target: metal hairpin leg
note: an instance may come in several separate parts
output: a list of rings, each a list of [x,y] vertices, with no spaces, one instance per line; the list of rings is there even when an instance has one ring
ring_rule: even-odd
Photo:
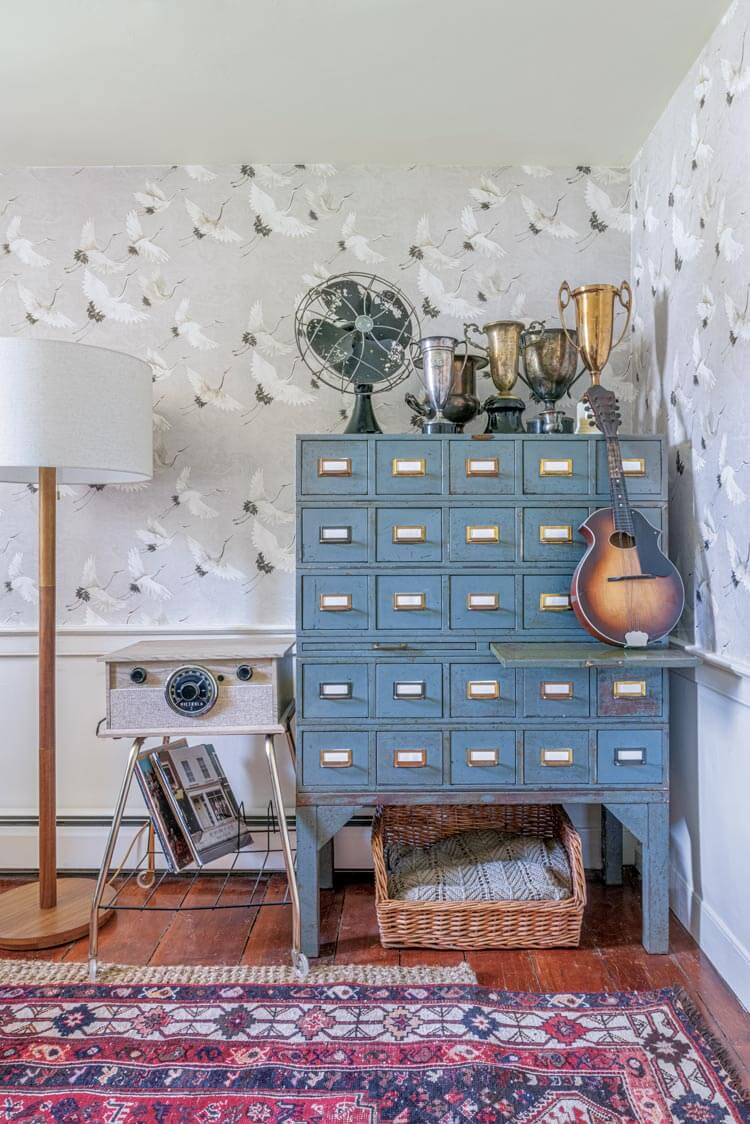
[[[110,869],[114,850],[137,761],[145,739],[141,737],[135,739],[132,745],[104,853],[92,901],[90,917],[89,934],[88,972],[90,981],[95,983],[97,971],[98,937],[98,912],[100,908]]]
[[[266,734],[264,745],[270,773],[274,808],[278,822],[282,850],[292,908],[292,964],[298,975],[304,979],[309,971],[309,963],[306,956],[301,951],[301,927],[300,906],[293,853],[290,842],[278,773],[273,735]]]

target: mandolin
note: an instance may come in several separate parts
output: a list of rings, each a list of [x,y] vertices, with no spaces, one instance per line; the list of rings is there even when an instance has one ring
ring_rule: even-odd
[[[612,645],[642,647],[665,638],[675,627],[683,611],[685,597],[682,579],[674,565],[660,549],[661,532],[639,512],[632,509],[628,498],[617,431],[620,424],[619,408],[615,394],[598,384],[586,391],[584,401],[606,440],[611,507],[597,510],[586,519],[579,529],[589,544],[572,577],[571,604],[581,625],[599,640]]]

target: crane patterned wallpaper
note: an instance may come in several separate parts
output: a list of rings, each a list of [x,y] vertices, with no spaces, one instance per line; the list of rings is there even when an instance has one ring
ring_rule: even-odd
[[[60,494],[59,619],[62,626],[293,625],[294,501],[294,433],[339,431],[352,400],[324,387],[315,390],[293,344],[293,313],[301,294],[331,272],[374,271],[402,286],[420,310],[423,332],[461,335],[463,321],[509,318],[556,320],[556,295],[560,282],[620,281],[629,274],[631,228],[629,173],[623,169],[521,167],[492,169],[268,166],[8,170],[0,181],[0,334],[66,338],[126,351],[149,361],[153,373],[155,480],[143,487],[63,488]],[[35,497],[31,488],[4,485],[0,491],[0,625],[12,627],[36,621]],[[404,387],[374,402],[384,430],[408,431],[411,413],[403,402]],[[629,350],[625,346],[612,361],[610,382],[626,400],[633,398]]]
[[[748,520],[750,489],[750,403],[747,381],[750,358],[750,86],[750,0],[734,1],[633,165],[633,271],[637,311],[632,342],[634,368],[639,387],[637,408],[638,428],[670,434],[671,553],[687,582],[687,606],[680,631],[705,649],[750,662],[750,531]]]

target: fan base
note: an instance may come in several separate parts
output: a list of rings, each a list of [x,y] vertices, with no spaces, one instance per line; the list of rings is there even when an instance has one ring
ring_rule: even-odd
[[[355,401],[351,417],[343,432],[354,434],[378,434],[382,432],[374,413],[371,398],[371,385],[356,386]]]

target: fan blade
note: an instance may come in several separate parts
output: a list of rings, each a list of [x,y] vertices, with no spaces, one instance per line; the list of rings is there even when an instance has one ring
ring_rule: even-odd
[[[403,360],[401,352],[391,354],[392,343],[388,342],[380,342],[367,336],[360,335],[354,350],[354,355],[360,357],[356,370],[351,376],[353,381],[360,382],[376,383],[386,380],[394,375],[402,366]]]
[[[314,318],[306,325],[305,330],[309,344],[320,360],[341,374],[348,373],[346,369],[346,361],[352,357],[355,338],[355,334],[350,327],[340,325],[324,319]]]
[[[365,311],[364,306],[364,289],[354,280],[345,277],[326,283],[320,290],[320,297],[327,308],[341,319],[350,322]]]
[[[407,329],[411,319],[408,309],[394,290],[388,290],[378,293],[367,292],[367,313],[373,318],[377,327],[387,327],[400,331]]]

